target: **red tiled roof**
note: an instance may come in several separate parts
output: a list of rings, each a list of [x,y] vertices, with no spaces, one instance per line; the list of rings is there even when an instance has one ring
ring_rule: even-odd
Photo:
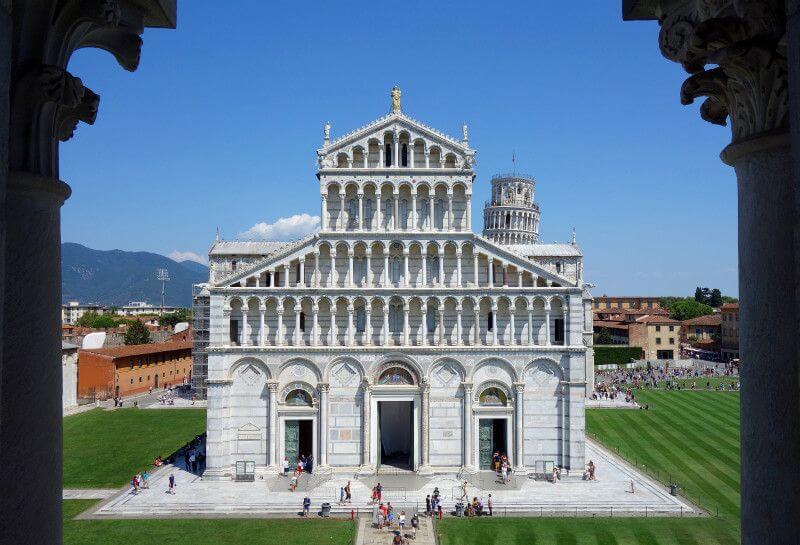
[[[716,314],[706,315],[700,316],[696,318],[685,320],[681,323],[688,326],[696,325],[703,326],[717,326],[721,325],[722,317],[720,313],[714,313]]]
[[[668,317],[663,315],[646,315],[636,319],[636,322],[641,323],[666,324],[670,324],[680,325],[681,322]]]
[[[739,308],[739,303],[737,302],[735,303],[726,303],[721,306],[721,310],[738,310]]]
[[[83,349],[78,352],[88,352],[113,358],[127,357],[153,354],[184,349],[191,349],[193,345],[193,341],[182,341],[176,342],[155,343],[136,345],[126,345],[108,348],[92,349]]]
[[[601,327],[613,329],[622,329],[626,330],[630,328],[627,324],[616,321],[594,320],[593,323],[593,327]]]

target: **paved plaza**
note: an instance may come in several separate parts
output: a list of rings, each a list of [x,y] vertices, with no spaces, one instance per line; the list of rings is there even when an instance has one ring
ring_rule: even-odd
[[[418,509],[424,510],[425,498],[437,486],[442,494],[444,510],[448,513],[461,496],[460,478],[455,474],[424,477],[413,474],[384,475],[356,478],[353,474],[304,475],[296,493],[288,490],[289,479],[278,476],[249,482],[207,481],[177,466],[166,466],[151,475],[149,489],[133,495],[127,488],[83,516],[91,518],[142,518],[249,517],[294,516],[300,511],[304,495],[308,494],[312,501],[312,512],[318,512],[323,502],[330,502],[334,516],[349,516],[353,509],[356,515],[367,515],[373,511],[369,501],[372,487],[379,480],[383,487],[383,500],[410,513]],[[592,441],[587,441],[587,458],[595,462],[597,481],[584,481],[578,476],[565,477],[555,484],[518,476],[508,486],[497,482],[490,471],[466,477],[469,482],[467,492],[469,497],[479,497],[485,502],[491,493],[496,514],[598,516],[620,515],[649,516],[668,516],[697,514],[694,507],[678,497],[671,496],[665,486],[640,473]],[[352,504],[338,504],[340,488],[351,480]],[[167,494],[169,474],[174,474],[176,479],[176,494]]]

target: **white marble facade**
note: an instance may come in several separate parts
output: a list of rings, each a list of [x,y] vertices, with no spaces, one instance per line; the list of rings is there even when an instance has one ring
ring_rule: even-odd
[[[479,469],[489,444],[507,453],[516,472],[532,471],[546,463],[582,470],[584,462],[584,399],[592,363],[590,297],[583,287],[581,253],[575,244],[501,246],[472,233],[470,215],[475,153],[469,146],[466,128],[458,141],[407,117],[399,108],[399,92],[394,91],[393,112],[332,142],[327,123],[323,147],[318,152],[322,231],[294,243],[215,241],[210,252],[209,308],[207,477],[231,478],[237,461],[254,461],[257,472],[275,471],[287,453],[313,453],[316,470],[355,470],[370,474],[381,464],[399,465],[423,473]],[[554,258],[572,265],[555,269]]]

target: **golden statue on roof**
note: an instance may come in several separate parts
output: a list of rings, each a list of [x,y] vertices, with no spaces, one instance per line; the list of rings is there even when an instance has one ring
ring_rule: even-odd
[[[401,101],[400,103],[401,95],[401,91],[399,87],[395,85],[391,90],[392,106],[392,113],[399,113],[401,110]]]

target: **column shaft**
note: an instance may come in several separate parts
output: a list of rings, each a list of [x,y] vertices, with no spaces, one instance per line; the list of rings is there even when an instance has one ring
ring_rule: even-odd
[[[328,395],[329,385],[325,383],[319,383],[320,393],[320,428],[319,451],[319,466],[327,466],[328,436]]]

